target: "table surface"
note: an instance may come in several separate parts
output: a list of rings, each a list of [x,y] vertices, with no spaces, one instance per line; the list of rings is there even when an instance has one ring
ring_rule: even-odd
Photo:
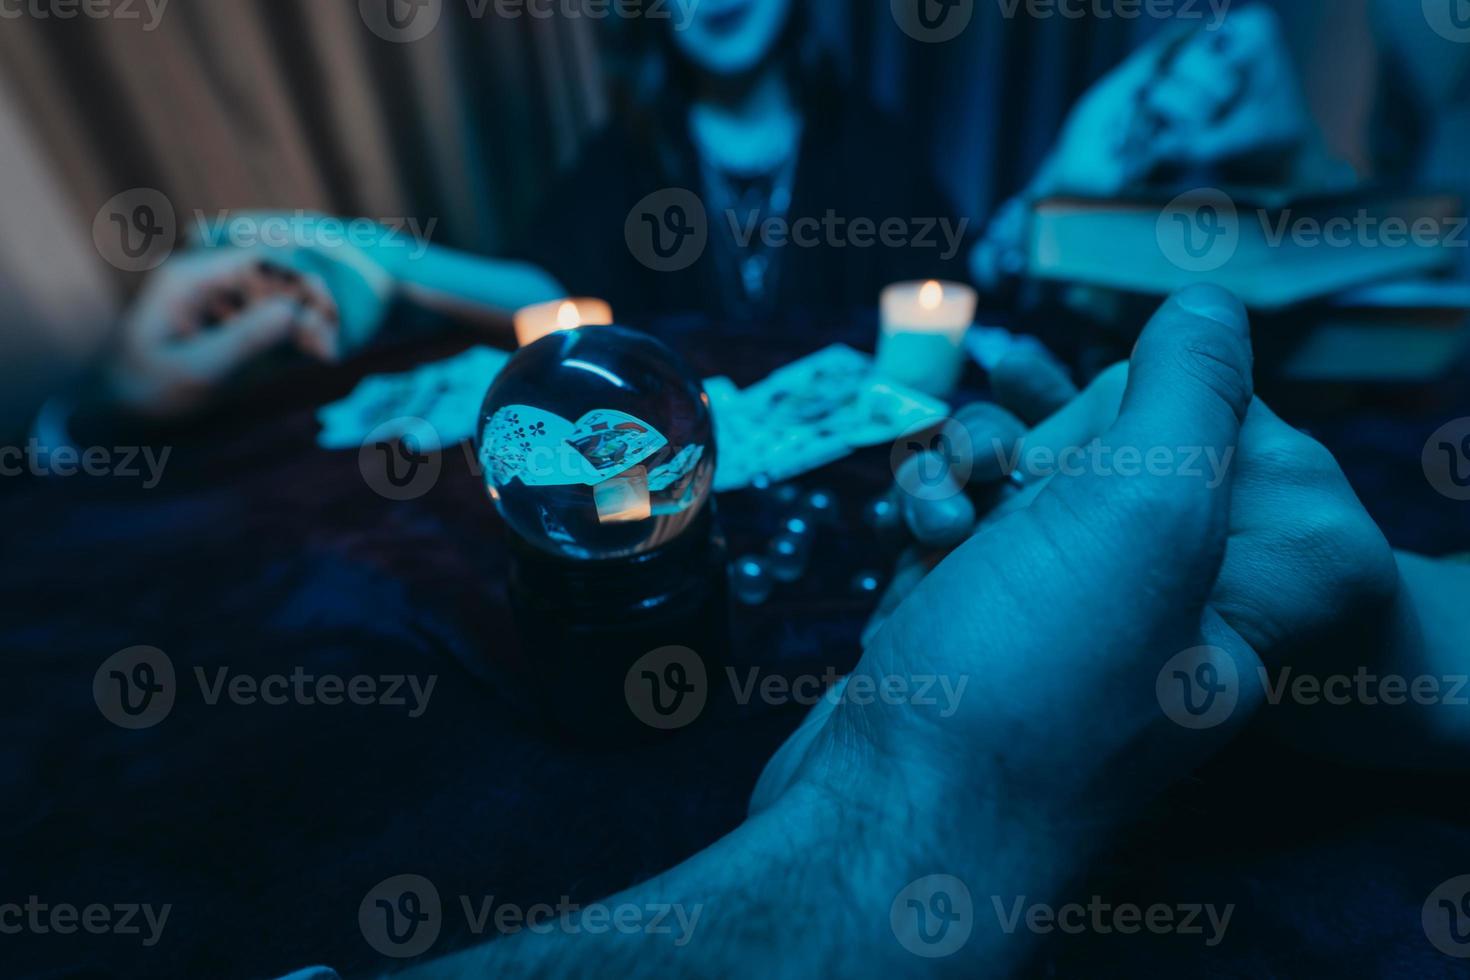
[[[449,907],[460,894],[518,904],[596,901],[673,865],[738,825],[759,770],[806,709],[752,705],[680,735],[630,747],[579,745],[549,738],[509,666],[518,660],[505,586],[506,536],[462,450],[448,451],[435,489],[415,501],[390,502],[368,488],[355,455],[316,449],[314,408],[346,394],[365,372],[406,369],[476,342],[464,334],[384,350],[331,373],[297,377],[251,397],[249,409],[168,435],[173,452],[165,480],[153,491],[125,479],[14,478],[0,485],[0,590],[8,708],[0,720],[0,900],[172,904],[170,919],[156,948],[123,936],[0,936],[0,975],[257,978],[320,962],[354,974],[392,966],[366,944],[356,922],[359,902],[383,878],[411,872],[431,879]],[[1038,968],[1057,975],[1138,976],[1465,975],[1424,940],[1419,908],[1435,884],[1470,870],[1465,781],[1363,774],[1323,765],[1247,740],[1160,802],[1147,828],[1096,871],[1110,900],[1236,903],[1227,941],[1207,950],[1198,937],[1096,936],[1051,944]],[[851,667],[872,598],[851,591],[852,573],[888,564],[860,511],[889,481],[886,450],[864,452],[800,481],[837,492],[844,522],[820,533],[813,571],[737,619],[732,662],[790,676]],[[1470,550],[1468,509],[1435,496],[1419,470],[1419,448],[1442,420],[1410,413],[1356,412],[1311,427],[1337,453],[1394,544],[1433,553]],[[315,675],[435,675],[431,707],[418,719],[390,707],[206,704],[194,672],[290,673],[297,667]],[[706,374],[726,373],[743,385],[832,340],[872,337],[871,324],[756,338],[707,323],[670,321],[653,327]],[[165,650],[181,678],[173,712],[155,728],[127,732],[104,720],[92,698],[92,676],[110,653],[142,643]],[[761,549],[785,514],[774,495],[746,491],[721,498],[721,519],[735,554]],[[463,915],[449,911],[434,954],[476,942]]]

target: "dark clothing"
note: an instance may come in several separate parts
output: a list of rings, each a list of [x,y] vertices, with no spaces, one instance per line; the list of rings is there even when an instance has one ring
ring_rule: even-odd
[[[872,309],[888,282],[928,278],[967,279],[967,258],[977,230],[961,222],[933,180],[928,165],[915,159],[918,142],[880,113],[866,107],[846,112],[808,111],[785,218],[791,241],[762,246],[748,234],[773,216],[771,209],[754,213],[726,209],[703,176],[684,113],[665,113],[658,137],[638,138],[653,127],[614,125],[586,147],[578,164],[557,183],[523,240],[519,253],[555,275],[573,294],[607,298],[619,316],[695,312],[723,318],[766,320],[806,310]],[[658,272],[638,260],[634,249],[647,249],[653,225],[659,227],[670,249],[676,242],[659,207],[649,218],[631,211],[652,193],[682,187],[697,194],[707,217],[708,245],[686,269]],[[763,296],[752,302],[742,283],[742,266],[756,251],[770,264]],[[642,245],[630,245],[628,237],[642,235]],[[888,220],[888,244],[879,235]]]

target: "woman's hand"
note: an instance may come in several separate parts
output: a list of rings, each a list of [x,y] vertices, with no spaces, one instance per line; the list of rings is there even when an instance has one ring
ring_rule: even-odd
[[[1258,163],[1278,182],[1337,180],[1318,142],[1276,16],[1269,8],[1259,5],[1232,14],[1222,24],[1185,32],[1169,31],[1142,47],[1085,93],[1069,114],[1052,152],[1024,192],[1001,205],[971,256],[972,276],[988,289],[1025,271],[1030,213],[1040,199],[1062,195],[1113,199],[1166,170],[1191,171],[1242,161]]]
[[[1308,141],[1312,126],[1275,13],[1260,5],[1231,14],[1218,28],[1204,28],[1184,35],[1166,34],[1138,51],[1085,95],[1071,113],[1053,157],[1044,169],[1034,192],[1043,195],[1067,193],[1112,197],[1161,167],[1200,168],[1251,156],[1292,151]]]
[[[104,370],[111,400],[143,415],[166,416],[198,408],[212,390],[269,351],[289,343],[321,361],[336,361],[340,343],[338,306],[320,278],[300,274],[245,251],[221,250],[190,253],[175,257],[154,273],[123,319],[117,350]]]

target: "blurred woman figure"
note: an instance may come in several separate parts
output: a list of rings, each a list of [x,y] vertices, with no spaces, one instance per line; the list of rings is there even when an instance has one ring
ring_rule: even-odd
[[[585,151],[578,165],[558,183],[525,237],[525,254],[574,291],[607,297],[621,313],[700,311],[726,319],[751,319],[803,308],[871,308],[883,284],[901,279],[974,277],[989,286],[1024,270],[1025,224],[1031,202],[1053,193],[1110,196],[1140,182],[1248,160],[1266,161],[1265,173],[1280,175],[1312,130],[1275,19],[1267,8],[1247,8],[1211,32],[1174,24],[1094,87],[1071,113],[1047,162],[1019,200],[1002,209],[985,242],[939,190],[916,136],[852,92],[808,28],[808,0],[702,0],[676,21],[637,21],[629,25],[632,52],[615,121]]]

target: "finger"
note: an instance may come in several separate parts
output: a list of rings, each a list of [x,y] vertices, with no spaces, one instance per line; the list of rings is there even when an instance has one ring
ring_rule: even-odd
[[[1241,426],[1253,399],[1253,360],[1247,312],[1236,296],[1217,286],[1202,284],[1186,288],[1168,300],[1143,331],[1132,356],[1127,388],[1111,436],[1172,447],[1189,446],[1213,447],[1222,453],[1235,448]]]
[[[192,377],[205,382],[220,380],[249,361],[253,357],[287,339],[296,327],[299,309],[297,304],[285,298],[275,298],[256,305],[220,329],[206,333],[178,346],[170,355],[180,362],[180,367]]]
[[[953,465],[963,476],[962,483],[969,488],[978,488],[1003,481],[1014,467],[1009,465],[1023,443],[1028,426],[1008,410],[994,403],[977,402],[958,410],[953,418],[963,427],[965,436],[955,448],[958,458]]]
[[[326,362],[336,362],[340,357],[340,316],[337,305],[330,292],[324,279],[314,274],[305,276],[301,280],[301,293],[305,304],[296,338],[297,345],[307,354]]]
[[[903,493],[900,497],[905,523],[918,544],[925,549],[948,549],[963,541],[974,529],[977,518],[976,507],[950,475],[939,485],[943,490],[921,494]],[[931,453],[912,456],[903,467],[933,472],[935,467],[944,467],[947,461]],[[913,479],[901,469],[899,479],[900,487],[917,486]]]
[[[173,257],[150,278],[136,304],[136,317],[143,337],[159,337],[191,333],[199,327],[220,293],[241,290],[247,284],[252,262],[244,253],[228,250],[184,253]],[[216,319],[222,319],[229,312],[222,308],[216,313]]]
[[[1242,425],[1253,398],[1252,357],[1247,313],[1238,299],[1219,287],[1197,284],[1170,298],[1145,328],[1135,348],[1118,420],[1099,442],[1109,453],[1110,466],[1089,471],[1085,479],[1057,485],[1073,496],[1070,503],[1085,514],[1103,500],[1115,534],[1136,534],[1140,523],[1149,523],[1152,531],[1147,540],[1162,551],[1157,555],[1136,553],[1135,560],[1185,568],[1201,573],[1219,571],[1215,556],[1223,551],[1229,516],[1230,480],[1223,477],[1236,453]],[[1124,452],[1131,458],[1127,473],[1123,468]]]
[[[1037,423],[1051,415],[1078,395],[1078,389],[1062,364],[1039,344],[1021,344],[1012,348],[990,372],[990,380],[998,403],[1029,424]]]
[[[1029,504],[1055,474],[1060,461],[1070,459],[1072,454],[1091,444],[1115,422],[1127,383],[1129,366],[1122,362],[1102,372],[1080,395],[1030,431],[1005,463],[1007,474],[1020,488],[1021,493],[1011,495],[995,513],[986,515],[987,522]]]

